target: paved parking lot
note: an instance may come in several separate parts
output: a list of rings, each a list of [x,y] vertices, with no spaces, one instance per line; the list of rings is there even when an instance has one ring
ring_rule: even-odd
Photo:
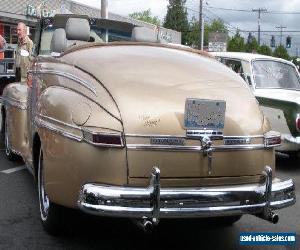
[[[4,151],[0,149],[0,249],[123,249],[228,249],[244,249],[239,244],[239,232],[297,232],[297,246],[291,247],[267,247],[267,249],[300,249],[300,205],[298,201],[295,206],[279,211],[280,218],[279,223],[275,225],[252,216],[245,216],[233,226],[222,228],[200,221],[191,221],[187,222],[177,221],[163,221],[157,229],[150,235],[142,234],[129,220],[114,220],[97,218],[75,213],[74,217],[76,221],[64,237],[53,237],[44,232],[39,221],[39,213],[37,197],[37,189],[32,177],[25,168],[23,162],[17,162],[13,163],[6,160]],[[294,177],[297,187],[297,196],[300,197],[300,164],[284,158],[278,158],[278,175],[282,178]],[[266,247],[255,247],[255,249],[266,249]]]

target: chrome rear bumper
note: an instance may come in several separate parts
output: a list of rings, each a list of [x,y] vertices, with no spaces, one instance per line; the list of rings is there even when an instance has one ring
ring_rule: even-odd
[[[96,215],[118,217],[124,217],[150,220],[154,223],[158,223],[159,218],[187,218],[206,217],[229,216],[247,214],[252,214],[275,223],[273,210],[280,209],[291,205],[296,202],[295,191],[295,187],[292,180],[282,181],[272,179],[272,171],[270,167],[266,167],[264,172],[265,180],[263,184],[255,184],[209,187],[179,188],[160,188],[160,172],[158,168],[153,168],[151,175],[149,187],[143,188],[125,187],[94,184],[84,184],[80,192],[78,203],[79,208],[85,212]]]

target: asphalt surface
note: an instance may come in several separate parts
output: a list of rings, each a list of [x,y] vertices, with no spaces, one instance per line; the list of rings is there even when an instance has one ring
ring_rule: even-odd
[[[278,211],[279,217],[279,223],[275,225],[250,215],[243,216],[241,220],[229,227],[221,227],[202,221],[164,221],[150,234],[145,234],[139,230],[129,220],[114,220],[88,216],[76,212],[72,214],[73,222],[64,236],[54,237],[47,234],[43,229],[39,219],[39,212],[37,196],[37,188],[33,178],[27,170],[23,168],[24,163],[20,161],[14,163],[7,161],[3,150],[0,150],[0,249],[117,249],[231,249],[300,249],[300,205],[299,201],[294,206]],[[297,236],[297,246],[277,246],[243,247],[239,245],[239,232],[295,232]],[[300,197],[300,163],[284,158],[278,158],[277,163],[277,173],[280,178],[293,178],[296,184],[298,197]]]

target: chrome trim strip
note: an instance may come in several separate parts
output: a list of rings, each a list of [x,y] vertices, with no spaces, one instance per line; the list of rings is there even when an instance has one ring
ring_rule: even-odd
[[[264,138],[264,135],[255,135],[251,136],[252,135],[248,136],[225,136],[222,138],[227,139],[231,139],[235,140],[242,139],[255,139]]]
[[[60,128],[52,123],[46,121],[37,117],[36,117],[34,121],[36,126],[41,128],[45,128],[51,131],[61,135],[67,138],[81,142],[83,138],[82,137],[69,132],[64,129]]]
[[[240,145],[228,145],[212,146],[212,150],[215,151],[238,150],[256,150],[265,149],[265,148],[264,144],[245,144]]]
[[[80,130],[81,132],[81,128],[78,126],[70,124],[54,118],[44,115],[40,114],[37,114],[36,116],[42,119],[48,120],[52,122],[59,123],[57,124],[62,125],[70,128]]]
[[[148,134],[132,134],[128,133],[124,135],[127,137],[132,137],[145,138],[149,138],[153,137],[158,138],[167,138],[165,137],[180,138],[190,139],[193,140],[191,138],[184,135],[166,135]],[[252,139],[259,138],[264,138],[264,135],[250,135],[248,136],[223,136],[224,139],[241,139],[248,138]]]
[[[23,157],[21,152],[13,148],[13,144],[12,146],[10,139],[11,139],[11,132],[8,128],[7,133],[8,134],[4,137],[8,137],[4,139],[7,140],[7,146],[12,153],[19,156]],[[7,107],[3,107],[5,108],[6,120],[7,123],[10,124],[12,123],[12,119],[11,114],[12,113],[8,112]]]
[[[149,138],[149,139],[153,137],[158,138],[170,138],[168,137],[175,138],[187,138],[186,136],[180,135],[163,135],[147,134],[125,134],[126,137],[132,137],[145,138]]]
[[[84,80],[70,73],[54,70],[44,69],[43,69],[36,71],[32,71],[32,73],[37,74],[52,74],[68,78],[75,81],[90,91],[96,96],[97,96],[97,94],[96,90],[91,84]]]
[[[295,189],[294,183],[291,179],[286,181],[272,181],[271,176],[272,170],[266,166],[265,170],[267,173],[264,183],[247,184],[209,187],[173,188],[160,188],[160,173],[158,168],[153,168],[149,186],[143,188],[105,185],[93,183],[83,185],[79,194],[78,205],[81,210],[87,213],[102,216],[124,217],[131,218],[145,218],[158,221],[159,218],[184,218],[207,217],[234,215],[251,214],[259,216],[264,219],[271,221],[272,210],[278,209],[290,206],[296,202]]]
[[[144,150],[165,151],[184,151],[199,152],[203,152],[203,148],[200,146],[186,146],[166,145],[159,145],[139,144],[127,144],[127,149],[132,150]],[[227,145],[213,146],[211,147],[212,151],[216,152],[219,151],[242,150],[258,150],[265,149],[265,148],[264,144],[253,144],[249,145]]]
[[[202,147],[200,146],[187,146],[169,145],[159,145],[141,144],[127,144],[127,149],[132,150],[146,150],[165,151],[189,151],[202,152]]]
[[[124,141],[122,136],[120,133],[121,141],[122,145],[105,144],[95,143],[92,142],[88,140],[84,137],[84,133],[88,131],[81,128],[81,127],[67,123],[61,121],[51,117],[45,115],[39,114],[35,116],[35,122],[36,126],[45,128],[50,130],[56,133],[66,137],[73,140],[80,142],[84,141],[94,146],[109,148],[123,148],[124,146]],[[82,136],[79,136],[58,126],[63,126],[69,128],[74,129],[80,132]],[[105,132],[101,133],[104,135],[114,134],[116,133],[103,133]]]
[[[2,99],[1,101],[3,105],[7,105],[12,106],[18,108],[22,110],[27,110],[28,106],[27,101],[26,102],[22,102],[19,100],[12,98],[3,97],[0,99]]]

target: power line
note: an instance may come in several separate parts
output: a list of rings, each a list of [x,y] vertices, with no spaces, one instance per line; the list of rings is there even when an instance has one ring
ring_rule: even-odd
[[[215,9],[229,11],[244,12],[252,12],[252,10],[240,9],[236,9],[226,8],[216,7],[210,6],[205,7],[208,8]]]
[[[230,29],[230,28],[235,30],[239,30],[240,33],[249,33],[249,32],[253,33],[257,33],[259,31],[257,30],[247,30],[241,29],[232,25],[228,22],[225,21],[224,18],[222,18],[215,13],[210,10],[207,9],[207,11],[208,11],[215,16],[223,21],[226,26],[226,28]],[[271,30],[261,30],[261,33],[277,33],[281,31]],[[300,31],[300,30],[284,30],[281,32],[286,33],[299,33]],[[193,9],[188,7],[185,8],[196,13],[199,13],[199,11]],[[212,18],[209,18],[209,16],[205,15],[208,19],[213,20]],[[206,5],[205,8],[208,8]],[[251,9],[251,13],[253,12]]]
[[[256,33],[260,31],[256,30],[244,30],[239,28],[232,25],[228,22],[222,18],[212,11],[207,8],[209,8],[208,6],[204,6],[205,10],[206,8],[206,13],[209,13],[213,15],[219,19],[223,20],[225,26],[229,34],[235,35],[238,30],[239,32],[240,33]],[[261,35],[265,37],[271,37],[274,32],[276,37],[282,37],[282,34],[280,34],[276,35],[276,33],[278,33],[281,31],[271,30],[261,30]],[[300,30],[282,30],[283,33],[296,33],[292,36],[300,36],[300,34],[296,34],[299,33],[300,33]],[[204,13],[203,12],[203,16],[209,21],[205,21],[208,23],[212,23],[215,19]],[[185,8],[198,14],[199,14],[199,11],[196,10],[188,7]],[[245,10],[246,12],[253,13],[252,9],[251,11]],[[223,9],[225,8],[220,8]]]
[[[300,33],[300,30],[282,30],[283,33]],[[277,33],[281,31],[271,30],[264,30],[260,32],[267,33]],[[238,30],[241,32],[247,32],[256,33],[259,31],[255,30]]]
[[[230,33],[234,35],[236,30],[235,28],[234,31],[233,31],[232,27],[231,29],[227,27],[226,26],[228,33]],[[212,18],[204,14],[203,14],[209,21],[210,19],[210,22],[214,21],[215,19]]]
[[[205,7],[208,8],[220,10],[228,11],[243,12],[247,12],[249,13],[254,12],[252,10],[244,9],[225,8],[219,7],[209,6]],[[267,14],[290,14],[295,15],[300,14],[300,10],[299,12],[297,11],[266,11]]]

